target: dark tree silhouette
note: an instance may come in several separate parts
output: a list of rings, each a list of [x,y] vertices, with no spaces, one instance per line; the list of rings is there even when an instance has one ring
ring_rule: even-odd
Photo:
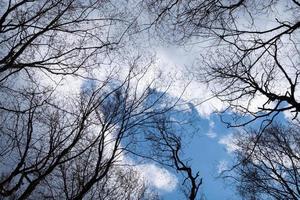
[[[126,13],[126,4],[118,8],[110,1],[93,0],[91,1],[69,0],[34,1],[28,0],[14,1],[10,0],[1,2],[0,33],[0,40],[1,50],[0,61],[1,83],[11,75],[21,71],[25,71],[30,74],[35,70],[39,70],[45,73],[60,74],[75,74],[80,75],[88,68],[94,68],[104,61],[106,54],[116,48],[134,21],[133,17]]]
[[[183,179],[181,187],[184,194],[186,198],[191,200],[200,199],[200,195],[199,188],[202,183],[202,179],[199,174],[199,171],[195,172],[195,171],[188,162],[187,159],[183,159],[183,148],[181,134],[179,129],[174,124],[178,125],[179,122],[175,122],[170,119],[169,113],[165,115],[159,115],[153,119],[155,124],[154,128],[147,129],[145,137],[145,140],[150,143],[151,146],[149,155],[143,154],[139,154],[139,156],[146,157],[162,165],[162,166],[166,166],[174,170],[182,175]]]
[[[236,160],[239,164],[234,167],[232,171],[223,172],[224,177],[228,177],[236,179],[238,182],[238,190],[243,198],[252,200],[259,199],[293,199],[295,200],[300,198],[300,189],[299,185],[300,171],[300,160],[299,153],[300,147],[299,140],[300,142],[299,126],[294,124],[285,125],[273,124],[266,128],[262,134],[254,130],[242,134],[240,138],[235,141],[238,149],[235,153]],[[257,146],[254,149],[253,146]]]
[[[228,108],[239,112],[242,119],[236,117],[226,122],[231,126],[237,126],[244,125],[258,118],[271,119],[280,112],[285,111],[291,112],[296,119],[300,108],[298,83],[299,69],[299,35],[300,25],[299,16],[300,4],[298,0],[280,1],[260,1],[238,0],[234,1],[210,0],[191,0],[183,1],[179,0],[161,1],[146,0],[145,3],[153,17],[152,24],[160,34],[160,36],[172,42],[186,43],[190,41],[195,44],[204,42],[210,49],[204,48],[202,52],[197,66],[192,72],[195,76],[208,83],[215,96],[228,104]],[[259,106],[254,102],[260,98]],[[245,121],[245,115],[252,118]],[[198,48],[203,48],[200,44]]]
[[[132,167],[124,166],[121,160],[131,143],[131,139],[149,118],[167,112],[172,106],[161,106],[159,110],[152,107],[160,103],[159,97],[153,104],[145,106],[157,79],[153,80],[143,88],[139,85],[145,79],[147,71],[152,62],[142,65],[139,58],[122,59],[122,65],[113,61],[121,59],[120,53],[126,37],[134,33],[135,18],[134,13],[128,12],[129,6],[127,0],[121,4],[111,1],[93,0],[89,1],[75,0],[26,0],[14,1],[0,1],[0,138],[0,198],[15,199],[149,199],[155,198],[143,180],[139,181],[138,173]],[[61,83],[71,77],[80,80],[84,83],[79,91],[61,92]],[[73,82],[66,82],[64,87],[72,86]]]
[[[223,112],[231,111],[231,115],[222,120],[230,127],[246,126],[255,121],[262,122],[258,131],[252,131],[249,135],[245,133],[239,138],[237,163],[233,168],[238,177],[232,175],[237,180],[241,194],[249,199],[299,199],[299,119],[298,114],[300,110],[299,87],[299,76],[300,72],[299,63],[300,53],[299,49],[300,27],[300,2],[296,0],[261,1],[257,0],[231,0],[227,1],[217,0],[177,0],[163,1],[145,0],[145,5],[148,9],[152,18],[150,25],[155,28],[158,35],[169,42],[182,45],[191,43],[199,46],[200,53],[198,63],[190,72],[201,81],[207,83],[214,95],[228,106]],[[274,118],[284,112],[289,114],[294,124],[289,127],[274,124]]]
[[[44,93],[30,92],[24,94],[23,102],[17,106],[29,105],[28,110],[21,112],[15,112],[3,110],[1,114],[1,167],[0,191],[1,196],[22,199],[43,197],[52,198],[81,199],[87,195],[91,195],[91,191],[100,193],[92,195],[101,195],[101,191],[95,191],[95,186],[105,179],[115,165],[122,164],[120,159],[125,149],[122,145],[127,147],[131,142],[130,138],[137,134],[137,130],[143,126],[147,119],[168,111],[170,107],[162,107],[159,111],[151,109],[157,104],[142,106],[151,94],[150,84],[143,93],[138,94],[137,85],[144,75],[130,72],[124,81],[113,87],[109,86],[112,82],[111,76],[99,85],[82,89],[80,96],[62,102],[57,100],[52,96]],[[125,137],[127,142],[121,144]],[[160,103],[158,98],[155,103]]]

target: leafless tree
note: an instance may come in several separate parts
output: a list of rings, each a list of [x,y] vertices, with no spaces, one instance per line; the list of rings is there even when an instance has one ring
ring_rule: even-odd
[[[153,119],[156,125],[152,128],[146,130],[145,140],[150,143],[150,152],[148,155],[144,154],[141,156],[147,157],[163,166],[165,166],[175,170],[175,171],[183,176],[182,186],[182,190],[187,199],[193,200],[200,199],[200,195],[199,188],[202,183],[202,179],[199,175],[198,171],[195,173],[194,169],[190,165],[187,160],[183,158],[182,138],[178,133],[179,129],[174,128],[173,124],[177,122],[172,122],[167,115],[159,115]]]
[[[27,0],[15,1],[10,0],[8,1],[1,1],[0,35],[1,53],[0,61],[1,83],[11,75],[21,71],[25,71],[30,74],[34,70],[39,70],[44,73],[61,74],[73,74],[84,71],[88,68],[95,68],[105,61],[105,57],[109,51],[115,49],[134,22],[134,17],[129,15],[126,9],[126,2],[121,6],[114,5],[113,1],[108,1],[94,0],[90,1],[68,0],[58,1],[60,0],[42,1]]]
[[[158,195],[149,188],[147,183],[141,175],[139,171],[135,170],[133,166],[127,166],[121,165],[119,166],[113,166],[105,177],[95,184],[95,185],[87,194],[84,199],[89,199],[110,200],[115,199],[138,200],[145,199],[150,200],[154,200],[159,199]],[[63,180],[65,181],[69,181],[73,182],[77,179],[74,177],[69,180]],[[83,173],[78,170],[74,175],[79,175],[76,173]],[[76,188],[69,188],[74,192]],[[70,185],[70,182],[66,182],[65,185]],[[51,188],[48,189],[51,191]],[[42,196],[45,198],[45,195]],[[61,173],[67,173],[66,172]]]
[[[0,1],[0,124],[0,199],[7,199],[144,199],[155,199],[142,180],[138,182],[138,172],[129,167],[120,167],[127,146],[131,144],[130,138],[137,134],[137,130],[143,126],[149,118],[166,112],[171,108],[166,105],[154,110],[153,106],[160,103],[160,96],[151,104],[147,103],[156,80],[141,88],[140,84],[145,77],[150,64],[139,66],[138,59],[129,60],[129,64],[121,71],[114,68],[122,68],[113,62],[124,43],[126,37],[134,32],[135,20],[134,12],[128,12],[128,1],[116,6],[114,1],[48,0],[43,1],[25,0],[15,1]],[[58,91],[61,81],[65,81],[69,77],[76,77],[83,81],[80,91],[73,91],[69,94]],[[106,73],[99,77],[99,71]]]
[[[234,168],[238,176],[239,189],[243,195],[249,199],[299,199],[299,123],[298,114],[300,110],[299,89],[299,61],[300,53],[299,49],[300,27],[299,15],[300,7],[300,2],[296,0],[282,1],[275,1],[269,0],[265,1],[233,0],[226,1],[218,0],[180,0],[160,1],[144,0],[145,4],[153,17],[150,24],[158,32],[159,36],[173,43],[199,45],[200,53],[197,66],[191,70],[195,77],[207,83],[215,96],[228,105],[224,112],[230,111],[231,115],[222,119],[229,126],[234,127],[247,125],[255,121],[262,122],[259,130],[241,136],[238,145],[240,149],[237,158],[237,163]],[[292,116],[294,125],[290,127],[274,124],[274,118],[284,111]]]
[[[184,0],[156,1],[146,0],[146,5],[153,17],[151,25],[153,25],[163,38],[180,43],[203,43],[209,48],[199,45],[199,48],[204,48],[196,68],[191,71],[197,77],[207,82],[214,94],[224,102],[229,104],[228,108],[239,112],[233,119],[226,121],[229,126],[236,126],[245,125],[258,118],[270,120],[280,112],[285,111],[291,112],[295,119],[300,111],[298,83],[299,69],[299,33],[300,23],[299,18],[300,2],[296,0],[285,1],[266,1],[232,0],[228,1],[216,0]],[[253,106],[258,98],[262,101],[258,106]],[[245,118],[245,115],[252,118]]]
[[[100,199],[118,199],[135,200],[133,199],[140,200],[158,200],[159,198],[158,194],[155,193],[148,188],[147,183],[140,175],[140,172],[135,170],[131,167],[126,167],[122,166],[117,168],[116,173],[117,171],[117,176],[113,181],[113,187],[111,184],[107,185],[104,191],[106,192],[108,198],[104,198],[100,197],[104,195],[102,190],[100,196],[99,194]]]
[[[44,93],[32,92],[24,93],[24,102],[18,106],[29,105],[25,112],[15,112],[3,110],[1,116],[1,174],[0,191],[2,197],[10,197],[14,199],[35,199],[39,197],[54,199],[60,198],[67,199],[82,199],[91,195],[102,195],[101,191],[97,194],[91,194],[99,182],[105,180],[115,165],[120,164],[123,153],[132,142],[130,138],[139,133],[139,129],[143,127],[150,118],[167,112],[171,107],[163,106],[158,110],[154,108],[163,96],[158,96],[154,102],[147,103],[152,94],[151,89],[153,82],[142,91],[138,91],[138,86],[145,74],[146,70],[142,73],[134,73],[132,68],[123,82],[115,82],[109,77],[103,81],[87,87],[83,87],[80,95],[62,102]]]
[[[235,166],[233,171],[222,172],[225,177],[233,178],[237,180],[237,188],[241,195],[246,199],[298,199],[300,198],[300,189],[299,185],[300,171],[300,161],[299,152],[300,148],[299,141],[300,137],[299,130],[299,126],[294,124],[284,125],[276,124],[272,124],[261,134],[254,130],[242,134],[240,138],[235,141],[238,149],[235,153],[235,157],[240,164]],[[256,149],[252,147],[256,145]]]

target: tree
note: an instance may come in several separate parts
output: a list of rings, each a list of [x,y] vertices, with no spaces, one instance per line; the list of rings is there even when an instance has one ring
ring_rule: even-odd
[[[127,11],[128,5],[117,6],[111,1],[94,0],[90,1],[70,0],[33,1],[29,0],[11,1],[0,1],[0,91],[1,95],[0,104],[0,198],[21,199],[90,199],[94,197],[105,199],[130,199],[153,198],[143,180],[138,181],[138,173],[128,167],[120,167],[127,148],[132,142],[131,138],[144,126],[147,119],[168,111],[173,105],[161,105],[159,110],[153,110],[154,106],[160,102],[160,96],[151,104],[145,103],[152,94],[151,89],[158,81],[157,77],[143,87],[139,85],[146,77],[147,71],[153,61],[142,65],[140,57],[130,56],[134,59],[121,59],[120,51],[126,36],[134,33],[135,16]],[[70,89],[66,91],[62,87],[71,87],[73,83],[70,78],[82,82],[79,91]]]
[[[299,141],[300,137],[299,130],[299,125],[291,124],[287,125],[277,124],[272,124],[261,134],[254,130],[244,133],[235,141],[238,149],[235,153],[236,162],[241,164],[236,165],[232,171],[224,172],[223,176],[237,179],[238,189],[242,197],[246,199],[298,199],[300,198],[300,189],[299,185],[300,171],[300,159],[299,154],[300,146]],[[256,145],[256,149],[252,147]]]
[[[185,137],[191,137],[188,131],[183,132],[184,128],[178,126],[184,126],[183,122],[178,121],[174,115],[179,115],[180,112],[184,112],[180,108],[174,109],[173,108],[171,112],[167,112],[162,115],[155,116],[155,117],[150,119],[154,125],[146,128],[144,131],[145,133],[138,139],[147,143],[142,150],[136,150],[133,155],[151,160],[161,165],[170,169],[174,170],[181,175],[183,179],[181,186],[182,191],[185,196],[185,198],[190,200],[201,199],[199,189],[202,184],[202,179],[199,174],[201,172],[195,170],[189,163],[188,159],[184,159],[183,140],[181,136],[182,134]]]
[[[161,97],[157,97],[153,104],[144,104],[152,94],[150,89],[152,85],[148,85],[144,91],[137,91],[138,85],[146,73],[133,73],[133,67],[123,82],[114,82],[110,76],[103,82],[90,84],[82,89],[80,95],[62,102],[44,93],[40,94],[33,92],[23,103],[31,106],[24,112],[2,111],[1,118],[1,171],[0,188],[1,196],[21,199],[45,197],[49,198],[80,199],[91,195],[101,196],[102,192],[96,189],[103,180],[110,182],[112,178],[106,179],[116,165],[122,164],[122,156],[133,140],[129,139],[140,132],[136,131],[146,125],[151,126],[146,121],[152,117],[162,114],[168,111],[171,107],[165,106],[158,110],[152,108],[159,102]]]
[[[151,135],[149,139],[153,141],[155,146],[155,149],[159,149],[159,152],[164,152],[166,158],[164,158],[170,162],[165,163],[173,167],[176,171],[183,174],[184,180],[182,184],[184,193],[187,199],[191,200],[195,200],[199,195],[198,191],[202,183],[202,178],[199,177],[199,172],[197,171],[194,175],[194,171],[190,165],[182,157],[182,146],[181,137],[177,135],[173,132],[171,132],[171,128],[168,122],[162,118],[159,120],[157,120],[157,127],[159,134],[157,135]]]
[[[115,199],[138,200],[144,199],[151,200],[155,200],[159,199],[158,195],[151,190],[148,186],[147,182],[141,176],[139,171],[135,170],[133,166],[124,166],[115,166],[111,168],[109,173],[100,181],[94,184],[95,185],[89,192],[85,197],[85,199],[95,199],[104,200]],[[69,188],[75,192],[75,188]],[[73,179],[69,180],[70,182],[75,181]],[[70,185],[70,183],[63,183],[67,185]],[[52,195],[51,198],[55,199]],[[47,198],[44,195],[43,198]]]
[[[21,71],[25,71],[30,74],[34,71],[40,71],[44,73],[49,73],[57,75],[75,74],[80,75],[88,68],[90,70],[98,66],[105,61],[106,54],[115,49],[121,42],[123,37],[127,32],[134,20],[126,11],[126,6],[117,8],[111,1],[106,1],[94,0],[86,2],[78,0],[71,0],[33,1],[29,0],[13,1],[1,1],[0,35],[1,49],[2,49],[0,62],[1,82],[5,81],[9,76]]]
[[[208,83],[215,96],[228,104],[230,109],[240,113],[232,119],[225,122],[230,126],[236,126],[245,125],[259,118],[270,120],[279,113],[285,111],[291,112],[296,119],[300,110],[298,85],[299,67],[299,30],[300,26],[299,17],[300,2],[296,0],[284,1],[256,1],[240,0],[232,1],[210,0],[206,1],[200,0],[192,0],[182,1],[178,0],[164,1],[157,1],[145,0],[146,4],[153,17],[152,23],[161,34],[161,36],[169,40],[182,43],[189,41],[193,43],[205,43],[210,49],[201,53],[198,67],[194,69],[195,76]],[[259,98],[262,102],[256,105]],[[245,115],[252,118],[245,119]]]
[[[152,17],[151,26],[158,32],[159,36],[172,43],[183,44],[199,44],[199,49],[203,49],[199,56],[198,65],[193,68],[194,77],[208,84],[213,94],[228,106],[223,112],[231,111],[231,118],[227,117],[222,119],[229,127],[237,127],[249,125],[251,122],[258,121],[260,126],[258,131],[252,131],[249,135],[245,133],[239,137],[237,162],[232,169],[237,173],[232,175],[237,181],[240,192],[248,199],[299,199],[299,161],[298,157],[299,123],[298,114],[300,110],[299,89],[299,54],[300,23],[299,18],[300,2],[296,0],[284,1],[274,1],[270,0],[264,1],[232,0],[228,1],[216,0],[182,0],[159,1],[145,0],[145,4]],[[284,112],[290,115],[294,124],[291,128],[274,124],[274,118]]]

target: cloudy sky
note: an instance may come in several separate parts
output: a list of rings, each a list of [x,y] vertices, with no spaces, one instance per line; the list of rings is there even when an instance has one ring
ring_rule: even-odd
[[[155,50],[158,61],[156,66],[165,73],[170,74],[175,77],[173,86],[169,92],[170,96],[180,96],[183,84],[187,86],[182,99],[190,102],[188,108],[181,113],[183,118],[188,116],[192,116],[192,120],[195,126],[188,131],[195,133],[192,138],[186,140],[185,150],[184,148],[186,158],[190,159],[189,162],[195,171],[199,171],[204,183],[200,186],[200,194],[207,199],[218,199],[231,200],[240,199],[236,191],[234,183],[227,179],[225,180],[219,176],[221,171],[227,169],[231,166],[233,159],[233,153],[236,149],[234,142],[234,133],[239,130],[236,128],[228,128],[220,119],[220,115],[216,113],[223,110],[224,106],[222,102],[215,98],[210,98],[213,96],[206,85],[196,80],[190,70],[195,66],[199,65],[197,58],[201,52],[205,49],[205,41],[203,47],[203,44],[196,46],[192,45],[182,46],[158,46]],[[152,165],[146,172],[151,176],[150,181],[160,192],[163,198],[168,200],[177,199],[181,199],[182,193],[180,189],[180,177],[176,178],[176,173],[174,172],[160,174],[162,169],[154,169]],[[254,110],[266,100],[259,96],[251,105]],[[281,113],[276,120],[283,122],[288,117]],[[230,117],[232,113],[228,113],[222,114],[223,118]],[[250,125],[254,127],[258,127],[261,121],[259,121]],[[263,21],[271,21],[266,19]],[[152,169],[157,172],[155,174]]]
[[[232,158],[232,152],[235,148],[232,144],[232,135],[233,129],[228,129],[220,120],[220,116],[213,111],[218,111],[222,109],[222,103],[215,99],[210,99],[211,94],[206,86],[194,80],[192,76],[187,79],[186,77],[187,69],[193,65],[197,56],[197,50],[191,48],[170,46],[168,47],[162,47],[157,50],[157,55],[161,69],[176,76],[177,78],[173,88],[169,93],[174,96],[180,95],[180,85],[189,84],[182,98],[190,102],[189,107],[182,112],[182,118],[186,117],[190,117],[194,125],[191,129],[188,128],[188,132],[193,133],[193,137],[186,139],[184,149],[186,158],[190,159],[189,162],[195,171],[199,171],[200,175],[203,179],[203,183],[200,189],[200,193],[208,199],[239,199],[235,193],[233,185],[218,177],[221,171],[228,167]],[[158,187],[164,199],[180,199],[182,193],[180,189],[182,183],[179,176],[179,178],[172,181],[178,184],[168,184],[168,181],[162,181],[167,185]],[[169,175],[168,180],[177,174],[172,171],[173,175]],[[162,176],[160,179],[167,178]]]
[[[112,77],[121,80],[126,79],[129,68],[124,68],[127,64],[124,60],[129,61],[131,56],[133,57],[139,54],[145,57],[145,62],[138,63],[137,65],[141,64],[140,69],[152,56],[155,62],[149,69],[147,74],[137,87],[142,91],[147,84],[154,77],[161,73],[162,82],[167,85],[171,82],[171,87],[168,89],[167,96],[174,98],[181,98],[180,102],[182,106],[173,118],[178,121],[185,120],[189,122],[184,127],[184,138],[183,145],[184,157],[192,167],[194,172],[199,171],[200,177],[203,177],[203,183],[200,188],[200,196],[213,200],[216,199],[232,200],[239,199],[236,193],[235,188],[233,183],[219,177],[220,173],[231,165],[233,158],[233,153],[236,149],[234,142],[234,134],[239,129],[227,128],[225,124],[221,122],[218,111],[222,111],[225,106],[220,100],[214,98],[207,85],[197,79],[197,69],[201,68],[201,62],[198,60],[199,56],[220,43],[202,38],[192,38],[189,42],[184,45],[173,45],[167,42],[163,42],[160,37],[150,36],[145,32],[133,36],[135,41],[133,42],[126,38],[123,45],[126,46],[117,53],[106,57],[101,65],[103,68],[96,70],[90,73],[99,79],[104,80],[107,74],[113,74]],[[157,163],[149,162],[136,165],[135,167],[153,188],[157,189],[164,199],[182,199],[182,194],[180,190],[182,182],[182,177],[173,170],[161,166]],[[58,79],[51,75],[47,75],[42,73],[36,75],[40,78],[43,85],[52,84],[59,87],[55,90],[59,98],[66,99],[70,96],[79,94],[83,87],[90,87],[91,83],[77,77],[70,77]],[[269,28],[273,26],[279,16],[281,21],[290,20],[286,15],[278,16],[285,11],[284,5],[278,5],[278,10],[256,18],[252,21],[259,27]],[[254,110],[266,100],[261,97],[257,97],[252,102],[250,110]],[[122,157],[119,159],[126,163],[137,164],[130,158]],[[285,91],[286,88],[280,86],[286,83],[276,82],[276,88],[271,88]],[[138,20],[144,21],[143,15],[136,10],[137,13],[132,12],[132,16],[141,14],[141,16]],[[276,120],[284,121],[286,116],[282,114]],[[223,117],[230,117],[232,113],[228,112],[223,114]],[[242,24],[246,20],[241,17],[238,22]],[[118,29],[107,32],[117,34],[119,30]],[[111,66],[110,59],[114,60],[115,64]],[[71,43],[74,38],[67,38]],[[138,6],[132,3],[132,7]],[[259,122],[251,124],[254,126]],[[113,59],[114,56],[118,58]]]

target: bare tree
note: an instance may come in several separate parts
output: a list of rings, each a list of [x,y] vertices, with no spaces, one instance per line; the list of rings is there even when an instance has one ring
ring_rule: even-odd
[[[300,2],[296,0],[284,1],[266,1],[232,0],[228,1],[216,0],[182,0],[159,1],[145,0],[145,4],[153,17],[150,25],[155,27],[160,36],[169,42],[183,44],[199,44],[199,49],[203,49],[199,56],[197,66],[191,70],[195,77],[207,83],[215,96],[228,105],[224,112],[231,111],[230,119],[228,115],[222,120],[229,126],[234,127],[247,125],[257,120],[261,125],[260,129],[247,134],[241,135],[238,145],[239,149],[237,157],[237,163],[234,167],[233,177],[237,178],[239,191],[248,199],[299,199],[299,123],[298,114],[300,110],[299,88],[299,61],[300,53],[299,49],[300,23],[299,18]],[[274,124],[274,118],[284,111],[292,116],[294,125],[289,127]]]
[[[116,199],[135,200],[133,199],[140,200],[157,200],[159,199],[158,194],[154,193],[147,185],[147,181],[146,181],[140,176],[140,172],[135,170],[134,167],[130,166],[125,167],[123,166],[118,166],[115,171],[116,171],[116,175],[114,174],[112,175],[116,176],[113,180],[113,182],[106,185],[106,188],[104,188],[104,191],[100,191],[99,199]],[[102,198],[103,194],[103,192],[106,192],[108,198]]]
[[[300,171],[300,161],[299,152],[300,148],[299,141],[299,126],[294,124],[289,124],[289,126],[277,124],[271,124],[262,134],[256,131],[252,130],[247,133],[243,133],[240,138],[235,141],[238,149],[235,153],[236,160],[239,164],[234,167],[232,171],[223,172],[224,177],[234,178],[237,182],[237,188],[242,197],[246,199],[298,199],[300,198],[300,189],[299,185]],[[252,147],[256,145],[256,149]]]
[[[150,144],[149,153],[144,150],[138,155],[150,159],[164,166],[174,170],[182,175],[183,179],[181,188],[186,198],[191,200],[200,199],[200,195],[199,188],[202,183],[202,179],[199,175],[199,171],[195,172],[188,162],[188,160],[183,158],[183,154],[182,139],[180,135],[180,129],[173,124],[178,125],[178,122],[175,122],[170,119],[173,114],[167,113],[168,114],[158,116],[153,119],[156,126],[146,129],[145,134],[145,141]]]
[[[149,118],[165,113],[169,110],[170,106],[164,106],[157,110],[153,109],[162,97],[158,97],[152,104],[146,103],[151,95],[151,88],[154,82],[147,86],[145,90],[138,91],[138,85],[144,76],[147,70],[142,73],[136,73],[132,67],[124,81],[114,82],[110,76],[105,80],[88,87],[83,87],[80,95],[64,102],[57,102],[55,98],[44,93],[40,94],[36,91],[26,93],[25,97],[27,101],[22,103],[30,105],[28,110],[22,112],[2,111],[1,118],[1,174],[0,191],[2,197],[10,197],[16,199],[23,199],[45,197],[52,199],[62,198],[71,199],[82,199],[93,191],[99,182],[105,180],[115,165],[120,164],[123,153],[125,149],[122,145],[126,147],[132,143],[131,137],[139,133],[137,130],[143,127]],[[102,195],[101,191],[95,195]]]
[[[33,1],[29,0],[15,1],[10,0],[1,2],[0,32],[1,50],[0,61],[1,83],[11,75],[21,71],[25,71],[30,74],[34,70],[39,70],[45,73],[60,74],[81,74],[84,69],[97,67],[101,63],[103,63],[106,55],[109,51],[115,49],[134,21],[134,17],[126,13],[126,4],[118,7],[111,1],[94,0],[86,2],[78,0],[69,0]]]
[[[122,38],[127,33],[134,22],[134,17],[127,13],[125,4],[117,9],[113,2],[96,0],[86,2],[79,0],[55,0],[35,1],[28,0],[14,1],[10,0],[8,1],[1,1],[0,18],[0,91],[2,98],[0,100],[0,109],[5,111],[18,112],[25,112],[29,110],[29,106],[21,102],[33,93],[37,93],[35,97],[44,93],[50,96],[59,85],[61,81],[65,79],[67,74],[78,77],[92,78],[94,69],[100,70],[103,66],[100,64],[108,64],[112,62],[113,54],[114,50],[118,50],[121,45]],[[32,89],[23,89],[27,87]],[[40,98],[39,102],[43,102]],[[15,106],[13,102],[17,102]]]
[[[121,166],[113,166],[105,177],[95,184],[93,188],[88,192],[84,199],[88,199],[111,200],[116,199],[137,200],[145,199],[150,200],[154,200],[159,199],[158,195],[154,191],[149,188],[147,182],[133,166],[119,165]],[[73,182],[77,179],[75,177],[68,180],[63,181],[69,181]],[[77,171],[74,175],[78,175],[78,173],[82,173],[82,171]],[[65,182],[64,185],[70,185],[70,182]],[[68,188],[71,190],[75,191],[75,188]],[[61,173],[67,173],[66,171]],[[59,179],[61,175],[58,175]],[[51,191],[51,188],[48,189]],[[45,198],[45,195],[42,196]]]
[[[138,181],[138,173],[127,167],[120,167],[126,146],[130,145],[130,140],[144,124],[147,119],[165,112],[171,109],[167,105],[153,111],[153,106],[160,102],[159,97],[153,104],[146,104],[156,81],[155,79],[142,89],[139,85],[145,77],[150,64],[139,66],[138,59],[134,59],[121,71],[114,68],[121,68],[113,62],[125,39],[125,35],[133,34],[136,16],[128,11],[127,0],[120,6],[111,1],[52,0],[38,1],[25,0],[15,1],[0,1],[0,122],[0,198],[17,199],[94,199],[153,199],[143,181]],[[72,76],[85,81],[80,90],[68,95],[58,91],[61,82]],[[103,70],[105,75],[97,77]]]
[[[231,126],[237,126],[244,125],[258,118],[270,120],[280,112],[285,111],[291,112],[295,119],[300,109],[299,102],[298,78],[299,74],[299,30],[300,26],[299,17],[300,2],[296,0],[284,1],[258,1],[238,0],[234,1],[210,0],[206,1],[200,0],[186,0],[157,1],[145,0],[146,4],[153,17],[152,23],[165,39],[171,38],[171,42],[188,43],[205,43],[210,49],[198,45],[205,50],[201,53],[197,67],[191,71],[197,77],[207,82],[214,94],[224,102],[229,104],[228,108],[240,112],[233,119],[225,121]],[[260,98],[262,102],[256,107],[254,101]],[[244,118],[245,115],[252,118]]]

